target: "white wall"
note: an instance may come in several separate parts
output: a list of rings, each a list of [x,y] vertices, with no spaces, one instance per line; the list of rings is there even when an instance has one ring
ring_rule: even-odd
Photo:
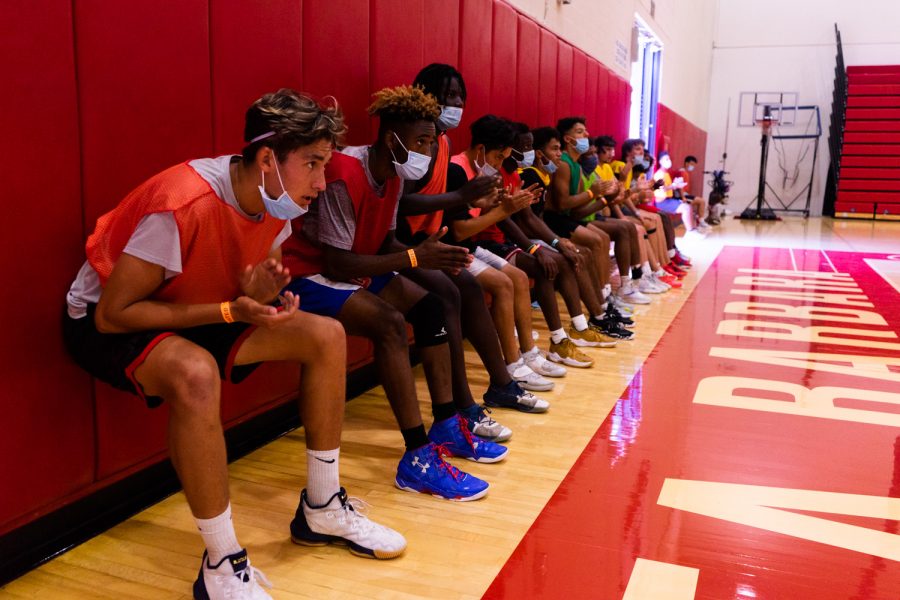
[[[597,59],[628,81],[631,76],[631,33],[636,13],[648,24],[664,45],[660,101],[702,129],[707,129],[709,110],[709,85],[716,0],[655,0],[655,16],[651,18],[651,0],[572,0],[571,4],[563,5],[554,0],[507,0],[512,5],[564,39]],[[621,56],[617,57],[617,48],[625,48],[624,63]]]
[[[708,124],[707,169],[719,168],[724,148],[728,100],[731,108],[727,166],[735,183],[730,193],[732,210],[740,211],[755,198],[759,172],[759,129],[736,129],[738,97],[742,91],[792,91],[799,93],[799,103],[820,106],[823,128],[811,206],[813,214],[821,213],[828,162],[827,131],[831,109],[836,48],[833,27],[836,22],[841,30],[846,65],[900,64],[900,0],[860,0],[853,2],[834,0],[719,0],[713,55]],[[782,188],[776,153],[770,152],[768,179],[780,196],[787,199],[793,197],[808,180],[809,169],[802,170],[799,184],[787,189]],[[794,163],[802,141],[784,141],[784,147],[788,165]],[[805,161],[810,164],[811,153]]]

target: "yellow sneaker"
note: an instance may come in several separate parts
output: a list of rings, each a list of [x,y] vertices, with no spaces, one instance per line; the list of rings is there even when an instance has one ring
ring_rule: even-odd
[[[557,344],[551,342],[550,348],[548,354],[548,359],[553,362],[581,368],[590,368],[593,364],[593,359],[578,349],[571,339],[567,337]]]
[[[600,347],[605,348],[617,346],[617,340],[607,335],[593,329],[589,327],[583,331],[577,331],[574,326],[570,326],[567,331],[568,335],[574,344],[581,347]]]

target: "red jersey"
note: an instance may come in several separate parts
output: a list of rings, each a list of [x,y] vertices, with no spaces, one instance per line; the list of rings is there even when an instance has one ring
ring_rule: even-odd
[[[425,195],[437,195],[446,193],[449,159],[449,142],[446,135],[439,135],[438,140],[438,150],[435,160],[431,178],[428,183],[417,193]],[[430,236],[440,229],[443,217],[443,210],[439,210],[422,215],[406,216],[411,235],[423,231]]]
[[[326,168],[326,183],[331,185],[339,181],[343,183],[352,201],[356,225],[351,250],[354,254],[369,255],[377,254],[392,226],[402,180],[395,176],[388,178],[384,186],[384,196],[379,196],[370,184],[360,160],[355,157],[335,152]],[[317,240],[311,241],[304,235],[303,226],[306,215],[292,221],[292,236],[282,244],[283,263],[295,277],[323,273],[324,267],[321,248]],[[322,201],[320,196],[317,202]]]
[[[240,278],[245,265],[255,265],[266,259],[285,222],[267,214],[258,222],[241,214],[218,196],[206,181],[187,162],[170,168],[149,179],[129,194],[112,210],[99,218],[94,231],[87,240],[86,252],[89,263],[98,274],[101,284],[105,286],[114,267],[139,223],[148,214],[172,211],[178,228],[181,250],[182,272],[164,283],[148,297],[153,300],[186,304],[222,302],[241,296]]]

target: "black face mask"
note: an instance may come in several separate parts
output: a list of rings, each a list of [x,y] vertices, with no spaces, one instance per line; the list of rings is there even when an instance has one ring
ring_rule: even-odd
[[[598,167],[599,163],[599,156],[595,154],[591,156],[584,156],[579,159],[579,163],[586,174],[592,173]]]

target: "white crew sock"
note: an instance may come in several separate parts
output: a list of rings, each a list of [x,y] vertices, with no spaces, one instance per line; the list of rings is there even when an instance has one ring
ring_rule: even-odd
[[[339,476],[339,458],[340,448],[332,450],[320,451],[307,449],[307,463],[308,467],[307,488],[307,495],[309,503],[314,507],[324,506],[340,489]]]
[[[209,519],[194,518],[208,552],[208,561],[210,565],[216,565],[226,556],[239,552],[241,547],[237,540],[233,524],[230,502],[224,512],[217,516]]]
[[[551,342],[558,345],[562,341],[568,337],[565,332],[564,328],[559,328],[561,329],[554,330],[550,332]]]
[[[645,261],[641,266],[642,272],[644,276],[647,276],[652,274],[653,272],[650,266],[649,261]]]
[[[585,331],[588,327],[588,323],[586,318],[584,314],[580,314],[572,318],[572,323],[576,331]]]
[[[676,254],[676,249],[670,249],[669,248],[668,253],[669,258],[673,258]]]
[[[604,299],[608,298],[612,291],[611,284],[608,283],[603,286],[602,294]]]

